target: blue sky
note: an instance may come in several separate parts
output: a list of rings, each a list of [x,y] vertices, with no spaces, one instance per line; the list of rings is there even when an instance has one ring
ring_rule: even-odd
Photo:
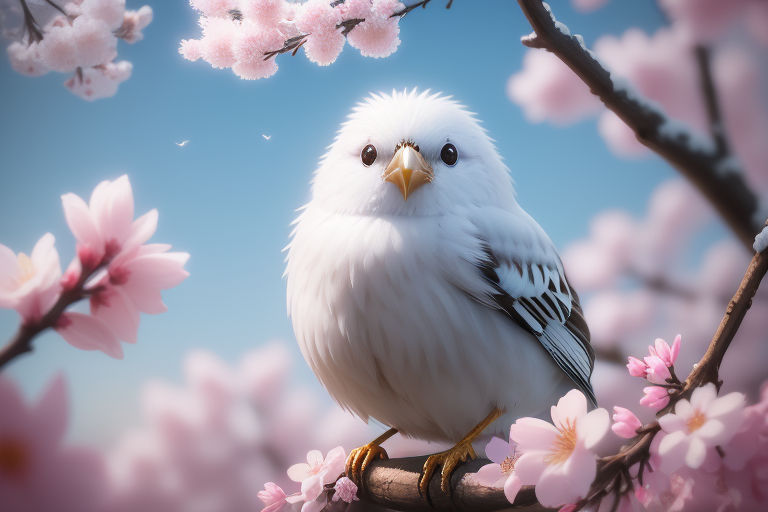
[[[300,357],[285,310],[282,249],[287,242],[294,210],[308,198],[310,173],[351,106],[369,92],[416,87],[451,93],[478,115],[493,136],[516,181],[520,203],[539,221],[560,248],[586,234],[592,216],[603,209],[620,207],[640,215],[654,186],[675,173],[658,159],[626,160],[612,157],[591,121],[564,128],[526,122],[521,110],[506,98],[505,87],[509,76],[520,69],[524,49],[518,39],[531,30],[515,2],[500,0],[457,0],[447,12],[439,0],[401,21],[401,47],[388,59],[366,59],[348,46],[336,63],[325,69],[310,63],[303,55],[279,57],[280,71],[271,79],[249,82],[200,62],[188,63],[177,54],[178,41],[199,35],[195,16],[185,1],[127,1],[129,9],[149,3],[156,14],[141,43],[119,46],[120,58],[134,62],[134,73],[114,98],[87,103],[72,95],[60,85],[67,77],[54,73],[38,79],[14,74],[5,58],[0,61],[0,243],[27,252],[45,231],[54,233],[64,264],[73,256],[74,245],[62,215],[59,195],[71,191],[86,197],[98,182],[127,172],[133,184],[138,213],[158,207],[161,221],[154,239],[191,253],[189,280],[164,295],[170,311],[160,316],[143,316],[137,346],[126,346],[123,362],[74,349],[53,333],[36,340],[34,353],[13,362],[7,372],[33,394],[58,371],[66,373],[72,389],[72,437],[104,444],[115,438],[124,424],[136,424],[141,383],[153,377],[179,381],[183,355],[192,348],[207,348],[229,361],[267,341],[281,339]],[[612,2],[594,14],[579,14],[565,1],[551,2],[558,17],[590,43],[604,33],[620,34],[631,25],[653,31],[663,20],[654,2]],[[14,311],[0,311],[0,339],[10,338],[18,323]],[[304,364],[298,363],[295,378],[319,387]],[[190,139],[183,149],[173,143]]]

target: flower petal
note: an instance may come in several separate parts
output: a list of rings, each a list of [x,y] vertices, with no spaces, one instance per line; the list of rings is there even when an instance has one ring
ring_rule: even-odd
[[[692,436],[689,441],[685,457],[685,462],[688,467],[695,469],[699,468],[705,460],[707,451],[707,446],[702,440],[695,436]]]
[[[486,446],[485,451],[486,456],[492,461],[500,465],[511,453],[510,444],[500,438],[493,436]]]
[[[86,245],[96,252],[99,256],[103,255],[104,247],[104,243],[100,235],[94,219],[86,203],[79,196],[69,193],[61,196],[66,221],[72,233],[80,244]]]
[[[302,482],[310,476],[309,464],[304,463],[298,463],[288,467],[287,474],[290,479],[295,482]]]
[[[537,418],[524,417],[517,420],[510,428],[510,439],[516,442],[521,451],[536,450],[548,450],[551,446],[555,438],[558,434],[558,430],[551,424]]]
[[[521,480],[514,473],[508,477],[504,484],[504,492],[506,497],[510,503],[514,503],[516,496],[523,485]]]
[[[541,475],[546,469],[548,467],[544,460],[544,454],[540,452],[529,452],[524,454],[515,462],[515,468],[513,473],[517,475],[524,484],[529,485],[535,485],[538,481]]]
[[[658,444],[658,453],[661,458],[661,465],[660,469],[665,473],[670,474],[677,469],[685,464],[685,459],[688,448],[688,444],[689,438],[681,431],[677,431],[670,434],[665,435]]]
[[[67,428],[69,417],[68,411],[69,407],[69,403],[66,380],[62,374],[59,374],[50,381],[42,395],[34,406],[33,413],[36,419],[37,428],[40,429],[35,435],[40,439],[44,439],[57,445],[64,436]]]
[[[566,471],[559,465],[553,465],[547,467],[536,484],[535,489],[535,493],[539,503],[545,507],[550,507],[555,508],[561,505],[576,501],[580,497],[575,494],[571,488],[569,480],[574,476],[570,472]]]
[[[559,428],[562,428],[568,420],[572,421],[585,415],[587,411],[587,403],[586,398],[582,392],[573,388],[564,396],[560,398],[556,406],[551,406],[551,415],[554,425]]]
[[[578,438],[583,440],[585,448],[590,449],[603,439],[607,432],[610,426],[610,417],[607,410],[602,408],[598,408],[588,413],[577,421],[576,427]]]
[[[92,301],[91,310],[91,314],[102,321],[109,326],[118,338],[129,343],[136,343],[140,317],[139,311],[123,290],[118,286],[111,286],[104,291],[99,293],[105,295],[106,304],[96,305]]]
[[[735,412],[740,412],[746,406],[746,400],[744,394],[739,392],[732,392],[716,399],[707,410],[707,416],[711,418],[715,417],[728,416]]]
[[[123,359],[123,353],[120,343],[112,331],[101,321],[89,315],[69,311],[61,316],[62,322],[55,329],[68,343],[77,348],[85,350],[99,350],[116,359]]]
[[[0,307],[13,307],[3,304],[3,295],[10,293],[16,289],[18,282],[19,272],[17,255],[11,249],[0,243]]]
[[[686,422],[686,418],[679,414],[674,414],[670,413],[663,416],[658,419],[659,424],[665,432],[670,433],[677,431],[684,430],[687,428]]]
[[[690,401],[692,407],[701,411],[708,409],[711,403],[716,400],[717,396],[716,386],[712,383],[708,383],[693,390]]]
[[[123,175],[108,185],[105,191],[104,204],[100,206],[101,210],[96,217],[103,240],[114,239],[122,243],[131,233],[131,226],[133,222],[134,208],[134,200],[131,185],[127,176]]]
[[[130,272],[130,280],[136,284],[156,289],[168,289],[176,286],[190,275],[183,268],[189,258],[189,254],[182,252],[172,252],[170,253],[161,253],[139,256],[125,263],[124,268]]]
[[[494,464],[487,464],[483,466],[476,472],[474,476],[477,481],[483,485],[491,487],[495,487],[499,485],[499,483],[503,484],[506,479],[506,475],[502,472],[500,464],[492,463]]]
[[[126,251],[139,246],[148,240],[155,232],[157,228],[158,218],[158,211],[153,209],[135,220],[132,224],[130,229],[130,233],[123,243],[122,249]]]

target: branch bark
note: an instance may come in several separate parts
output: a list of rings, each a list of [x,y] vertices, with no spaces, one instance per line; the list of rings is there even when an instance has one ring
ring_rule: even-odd
[[[649,102],[635,92],[612,80],[610,73],[584,45],[581,37],[571,35],[565,26],[558,22],[541,0],[517,0],[534,30],[533,34],[525,37],[522,41],[527,47],[547,49],[571,68],[600,100],[632,129],[641,143],[662,157],[699,189],[745,246],[751,247],[754,235],[761,229],[757,217],[759,205],[758,198],[747,185],[740,170],[727,151],[721,155],[718,149],[719,141],[715,141],[712,148],[699,147],[694,142],[694,134],[675,129],[671,130],[666,117]]]

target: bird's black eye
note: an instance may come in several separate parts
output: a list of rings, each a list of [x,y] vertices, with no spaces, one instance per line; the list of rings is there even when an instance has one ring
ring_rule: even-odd
[[[449,143],[444,145],[441,151],[440,156],[442,161],[447,165],[452,166],[456,164],[458,157],[458,152],[456,148],[453,144]]]
[[[376,148],[371,144],[367,144],[363,149],[361,153],[361,158],[362,162],[365,166],[369,166],[373,164],[377,157],[377,152]]]

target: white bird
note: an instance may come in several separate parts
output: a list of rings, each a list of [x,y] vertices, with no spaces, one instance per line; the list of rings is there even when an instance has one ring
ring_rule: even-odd
[[[442,488],[447,491],[452,470],[462,461],[476,456],[471,442],[494,435],[506,438],[511,422],[522,416],[547,417],[551,406],[571,388],[578,388],[595,402],[590,380],[594,356],[577,295],[569,285],[555,247],[541,227],[517,204],[512,178],[490,139],[473,115],[448,96],[415,91],[373,95],[355,107],[314,173],[311,198],[296,220],[288,250],[286,271],[288,311],[304,358],[337,402],[366,421],[371,417],[391,427],[383,436],[351,452],[346,469],[359,477],[373,458],[387,456],[380,443],[396,433],[428,440],[455,443],[454,448],[428,457],[419,485],[423,494],[436,467],[442,465]]]
[[[262,133],[262,137],[267,141],[269,141],[271,139],[271,135],[263,134]]]
[[[191,141],[187,140],[182,140],[184,141],[174,143],[178,146],[181,147],[187,146],[186,145]]]

